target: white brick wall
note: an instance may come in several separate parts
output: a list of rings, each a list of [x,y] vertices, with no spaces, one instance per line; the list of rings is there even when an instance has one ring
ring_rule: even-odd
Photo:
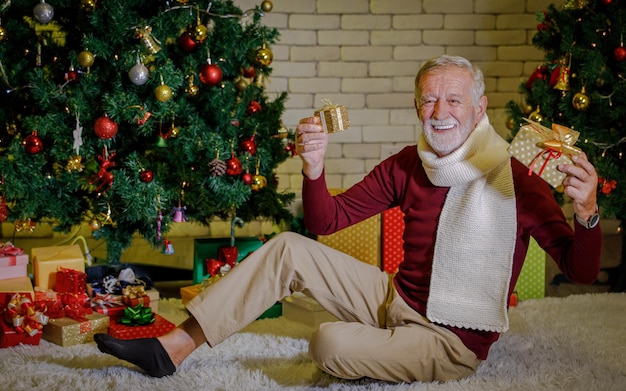
[[[533,47],[531,40],[536,30],[536,13],[546,9],[551,2],[560,7],[566,0],[272,0],[273,10],[264,16],[263,23],[279,30],[281,34],[279,42],[271,47],[274,55],[272,76],[267,84],[267,92],[287,91],[289,95],[282,121],[293,130],[300,118],[311,115],[315,109],[323,106],[321,99],[326,98],[348,108],[352,126],[348,131],[331,135],[326,164],[328,187],[347,187],[358,181],[391,149],[415,143],[417,134],[412,92],[414,75],[425,60],[441,54],[464,55],[482,68],[486,78],[486,94],[489,99],[488,113],[496,130],[503,136],[507,135],[505,104],[510,100],[520,100],[518,87],[542,61],[543,53]],[[278,168],[280,188],[298,192],[301,188],[300,159],[294,156]],[[260,4],[261,0],[234,0],[235,4],[245,10]]]

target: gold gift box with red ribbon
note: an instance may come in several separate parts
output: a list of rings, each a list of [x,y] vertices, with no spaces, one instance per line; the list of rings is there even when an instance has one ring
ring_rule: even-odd
[[[534,121],[524,118],[527,123],[521,127],[508,148],[508,152],[529,168],[529,175],[535,173],[556,189],[561,187],[566,174],[558,171],[557,166],[564,163],[572,163],[571,157],[580,154],[581,150],[574,146],[579,137],[579,132],[561,125],[553,123],[552,128],[548,128]]]

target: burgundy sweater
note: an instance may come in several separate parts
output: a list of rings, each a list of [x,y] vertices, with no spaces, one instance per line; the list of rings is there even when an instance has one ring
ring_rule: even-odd
[[[397,291],[412,308],[425,316],[428,298],[433,256],[439,217],[449,188],[437,187],[430,182],[424,171],[415,146],[410,146],[380,163],[361,181],[343,193],[333,197],[327,190],[324,174],[318,180],[303,179],[303,200],[305,225],[312,234],[330,234],[398,205],[404,213],[404,260],[400,265],[394,280]],[[576,222],[574,231],[568,224],[547,183],[534,174],[529,177],[528,169],[515,159],[511,159],[516,197],[517,213],[517,239],[513,260],[509,296],[513,291],[524,261],[531,235],[554,260],[562,273],[574,282],[589,284],[595,281],[599,271],[602,237],[599,225],[592,229],[586,229]],[[458,335],[465,345],[476,354],[479,359],[486,359],[490,347],[499,337],[499,333],[444,326]]]

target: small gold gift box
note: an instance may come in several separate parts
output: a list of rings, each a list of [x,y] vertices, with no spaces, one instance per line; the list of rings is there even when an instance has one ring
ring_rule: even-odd
[[[328,133],[335,133],[349,129],[350,125],[350,121],[348,115],[347,110],[344,106],[334,105],[329,100],[322,100],[326,105],[320,109],[314,112],[314,115],[320,117],[323,129]]]
[[[579,136],[579,132],[561,125],[553,124],[551,129],[531,120],[524,118],[527,123],[521,127],[508,148],[508,152],[529,168],[529,175],[535,173],[555,188],[559,188],[567,175],[557,170],[557,165],[565,163],[571,163],[571,157],[580,154],[581,150],[574,146]]]

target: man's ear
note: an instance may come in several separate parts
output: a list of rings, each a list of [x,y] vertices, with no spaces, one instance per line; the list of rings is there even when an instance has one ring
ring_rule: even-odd
[[[476,119],[477,117],[479,119],[483,117],[486,112],[486,111],[488,104],[488,100],[487,96],[483,95],[479,100],[478,104],[476,108]]]

